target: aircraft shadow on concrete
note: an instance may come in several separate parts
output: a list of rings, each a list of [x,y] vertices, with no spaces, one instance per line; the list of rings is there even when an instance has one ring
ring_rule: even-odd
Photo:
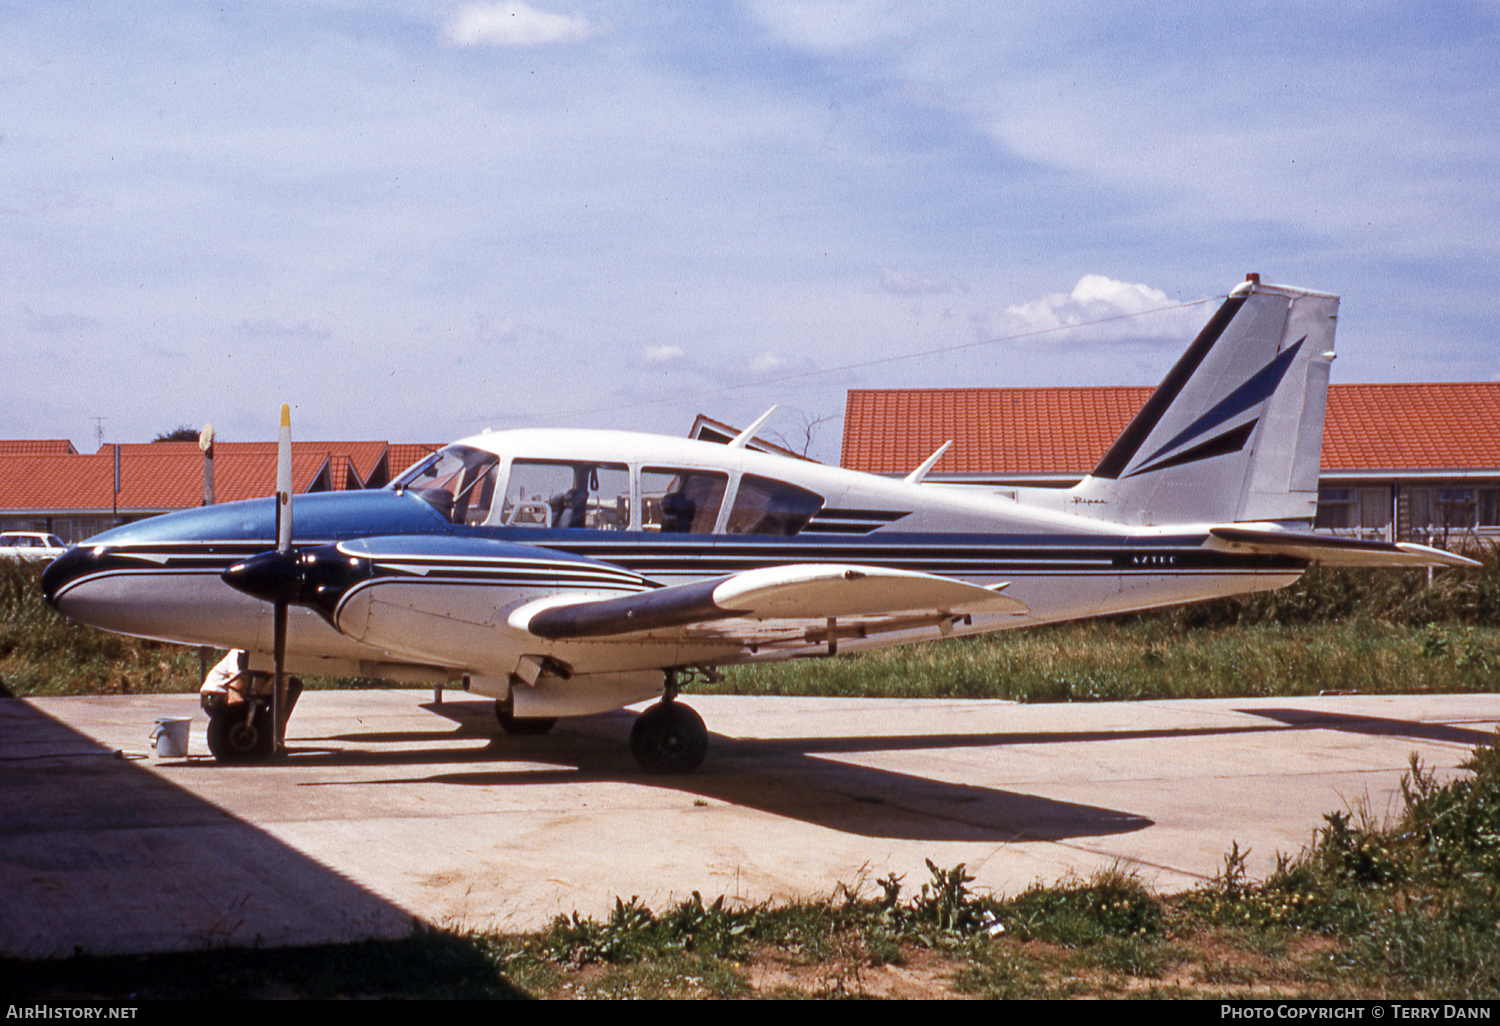
[[[1495,731],[1483,731],[1452,725],[1296,708],[1261,708],[1236,709],[1241,713],[1267,718],[1297,729],[1324,729],[1375,736],[1393,736],[1421,740],[1454,743],[1470,747],[1494,744],[1497,736]]]
[[[309,944],[408,934],[412,915],[252,825],[212,805],[20,700],[0,700],[0,759],[6,783],[0,790],[0,880],[0,954],[29,957],[191,950],[225,946]]]
[[[664,788],[743,806],[861,836],[914,840],[1042,841],[1133,832],[1153,826],[1151,819],[1129,812],[897,772],[819,756],[1101,741],[1283,731],[1288,725],[1223,726],[1207,728],[1031,733],[977,733],[762,739],[712,737],[709,758],[701,770],[685,777],[647,776],[632,762],[626,741],[635,713],[618,711],[578,720],[546,737],[499,737],[490,702],[450,701],[422,706],[454,722],[449,730],[353,733],[288,741],[295,761],[333,765],[391,765],[474,764],[488,760],[532,765],[378,780],[371,784],[425,782],[472,786],[530,786],[587,781],[615,781]],[[385,752],[323,746],[318,742],[415,745]],[[461,740],[485,742],[484,747],[436,748],[436,743]]]
[[[916,840],[1042,841],[1133,832],[1152,826],[1152,820],[1132,813],[864,766],[823,756],[1041,744],[1160,739],[1318,729],[1345,730],[1475,745],[1493,740],[1493,735],[1460,727],[1291,708],[1248,708],[1239,711],[1275,721],[1271,724],[1160,729],[1013,733],[1008,732],[748,739],[712,736],[709,759],[700,772],[682,777],[645,776],[628,757],[625,740],[635,714],[622,710],[580,720],[548,737],[498,737],[489,702],[451,701],[423,706],[455,723],[449,730],[345,734],[321,740],[350,743],[422,744],[465,739],[487,742],[484,747],[435,751],[430,747],[381,752],[331,748],[305,756],[333,765],[430,765],[436,762],[470,765],[488,759],[510,763],[564,763],[555,769],[502,769],[430,775],[380,783],[421,781],[473,786],[541,785],[585,781],[618,781],[672,789],[864,836]]]

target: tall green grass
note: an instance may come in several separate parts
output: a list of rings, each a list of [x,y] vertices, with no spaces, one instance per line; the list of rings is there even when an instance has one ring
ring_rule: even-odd
[[[44,603],[41,593],[41,563],[0,560],[0,697],[58,695],[184,692],[196,690],[202,679],[197,649],[129,638],[70,622]]]
[[[733,694],[891,697],[994,698],[1025,702],[1112,701],[1166,698],[1309,695],[1332,691],[1375,693],[1500,691],[1500,629],[1459,625],[1395,626],[1363,619],[1346,623],[1224,626],[1181,633],[1163,621],[1095,622],[1062,625],[954,641],[936,642],[845,657],[729,669],[712,690]]]
[[[1138,614],[1136,618],[1162,619],[1183,628],[1243,624],[1318,624],[1368,618],[1392,625],[1417,626],[1432,623],[1500,627],[1500,547],[1487,545],[1467,554],[1480,560],[1480,566],[1429,570],[1310,568],[1295,585],[1281,590],[1184,606],[1149,614]]]
[[[1010,699],[1023,702],[1087,701],[1315,694],[1326,691],[1394,692],[1488,692],[1500,689],[1500,557],[1492,547],[1479,567],[1441,570],[1428,579],[1427,571],[1311,569],[1295,586],[1279,591],[1109,618],[921,644],[837,658],[731,668],[713,689],[723,693]]]
[[[721,682],[694,690],[737,694],[899,697],[999,698],[1025,702],[1083,701],[1311,694],[1333,690],[1383,693],[1500,691],[1500,556],[1491,548],[1480,567],[1437,571],[1365,571],[1312,569],[1297,585],[1282,591],[1112,618],[921,644],[857,655],[728,669]],[[194,690],[200,681],[198,650],[126,638],[68,622],[43,603],[37,564],[0,561],[0,695],[93,694]],[[308,686],[339,686],[345,682],[331,679]]]

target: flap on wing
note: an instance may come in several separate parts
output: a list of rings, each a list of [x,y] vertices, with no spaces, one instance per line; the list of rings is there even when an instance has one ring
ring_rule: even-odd
[[[1288,556],[1327,566],[1360,567],[1388,566],[1395,567],[1457,566],[1477,566],[1477,561],[1443,550],[1408,542],[1390,542],[1319,535],[1234,526],[1210,527],[1210,535],[1231,550]]]
[[[957,614],[980,612],[1021,614],[1029,611],[1023,603],[998,593],[1006,584],[984,587],[945,577],[895,569],[847,565],[801,564],[757,569],[717,579],[613,598],[563,604],[551,599],[520,608],[509,618],[512,625],[548,639],[606,636],[741,617],[753,619],[842,619],[910,613]]]

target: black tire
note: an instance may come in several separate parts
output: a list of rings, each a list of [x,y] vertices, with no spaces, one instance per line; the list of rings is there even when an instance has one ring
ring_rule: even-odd
[[[246,763],[267,761],[274,753],[274,739],[270,709],[265,703],[257,702],[255,711],[247,724],[244,703],[221,704],[210,716],[207,734],[208,748],[219,763]]]
[[[639,765],[649,773],[681,775],[693,772],[701,765],[707,753],[708,733],[703,720],[693,709],[676,702],[660,702],[639,715],[631,731],[630,745],[632,753]]]
[[[518,718],[513,715],[506,703],[498,700],[495,705],[495,716],[502,730],[508,735],[521,736],[537,736],[546,734],[554,727],[557,721],[556,717],[548,718]]]

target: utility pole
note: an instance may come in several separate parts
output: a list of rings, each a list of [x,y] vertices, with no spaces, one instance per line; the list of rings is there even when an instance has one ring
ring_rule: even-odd
[[[202,505],[206,506],[215,504],[214,489],[214,430],[212,424],[204,425],[199,437],[198,444],[204,456],[204,471]]]
[[[204,456],[204,469],[202,505],[206,506],[215,504],[213,458],[214,430],[212,424],[207,424],[200,433],[198,445]],[[199,646],[200,680],[206,680],[210,648],[206,646]]]

